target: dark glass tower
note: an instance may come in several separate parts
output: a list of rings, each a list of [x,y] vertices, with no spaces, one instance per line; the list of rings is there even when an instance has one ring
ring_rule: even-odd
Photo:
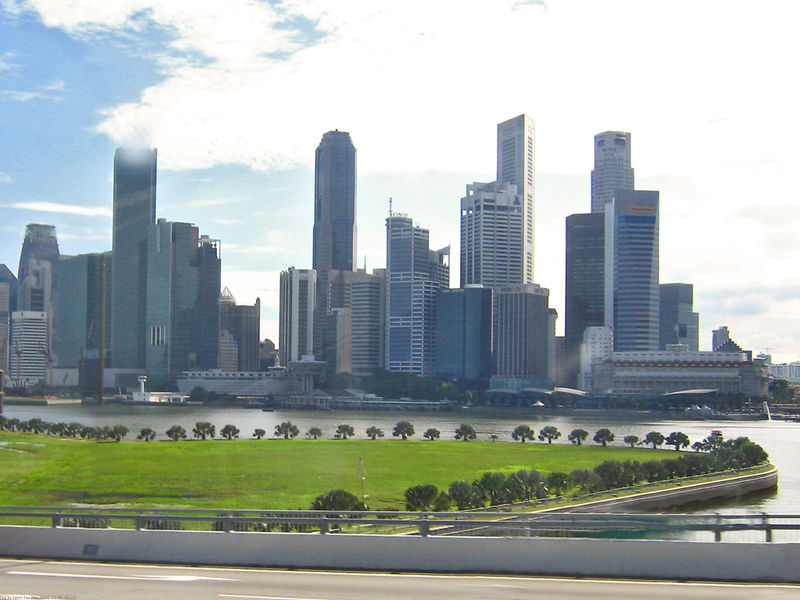
[[[602,326],[604,322],[604,259],[605,229],[603,213],[589,213],[568,215],[566,222],[565,334],[566,367],[565,371],[568,386],[576,387],[579,367],[579,357],[584,329],[591,326]]]
[[[668,344],[685,344],[689,351],[698,352],[699,342],[699,314],[693,311],[693,285],[684,283],[660,284],[660,299],[659,318],[660,322],[659,349],[665,349]]]
[[[492,370],[493,302],[493,292],[491,287],[469,286],[461,289],[445,289],[440,292],[437,299],[436,338],[436,375],[462,378],[471,380],[480,379],[488,381]]]
[[[314,333],[314,352],[321,358],[326,344],[326,324],[329,311],[334,308],[342,308],[331,304],[329,297],[328,274],[330,270],[353,271],[357,263],[356,258],[356,150],[352,143],[349,133],[336,130],[325,133],[316,151],[315,160],[315,191],[312,265],[318,278]]]
[[[113,226],[112,251],[113,255],[111,320],[112,328],[112,365],[117,368],[144,368],[146,347],[147,261],[147,240],[150,227],[155,223],[157,150],[153,149],[131,148],[117,148],[114,159]]]

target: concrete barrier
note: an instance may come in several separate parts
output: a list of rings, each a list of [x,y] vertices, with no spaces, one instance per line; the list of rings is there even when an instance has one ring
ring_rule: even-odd
[[[800,582],[800,543],[732,543],[624,540],[466,537],[451,538],[368,535],[339,535],[173,531],[98,530],[17,526],[0,526],[0,555],[9,557],[132,562],[326,569],[499,573],[594,577],[780,582]]]

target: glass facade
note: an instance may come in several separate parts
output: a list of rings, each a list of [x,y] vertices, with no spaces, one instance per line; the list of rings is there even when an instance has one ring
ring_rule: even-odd
[[[114,259],[111,284],[112,361],[115,368],[141,368],[145,367],[147,291],[148,280],[147,265],[148,259],[147,242],[150,228],[155,223],[157,153],[155,149],[117,148],[114,159],[114,180],[112,250]]]

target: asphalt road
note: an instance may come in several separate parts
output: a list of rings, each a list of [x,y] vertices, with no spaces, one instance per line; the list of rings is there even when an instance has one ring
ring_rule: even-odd
[[[466,600],[547,598],[552,599],[639,599],[643,598],[751,600],[763,598],[800,598],[800,586],[758,584],[685,583],[597,580],[580,580],[526,577],[294,571],[117,564],[79,563],[21,560],[0,560],[0,600],[39,598],[52,598],[78,600],[120,600],[173,598],[248,600],[300,600],[456,598]]]

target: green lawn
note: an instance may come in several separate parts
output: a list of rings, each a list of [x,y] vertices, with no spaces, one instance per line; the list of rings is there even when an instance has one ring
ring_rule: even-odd
[[[403,492],[410,486],[428,482],[445,489],[454,480],[474,480],[487,471],[511,472],[534,468],[544,473],[593,467],[606,459],[642,461],[669,457],[673,451],[623,447],[575,446],[564,444],[398,440],[223,440],[172,442],[99,442],[2,431],[0,439],[0,475],[0,505],[46,506],[88,504],[183,508],[306,509],[317,495],[334,488],[343,488],[357,495],[361,495],[360,460],[364,462],[370,508],[404,507]]]

